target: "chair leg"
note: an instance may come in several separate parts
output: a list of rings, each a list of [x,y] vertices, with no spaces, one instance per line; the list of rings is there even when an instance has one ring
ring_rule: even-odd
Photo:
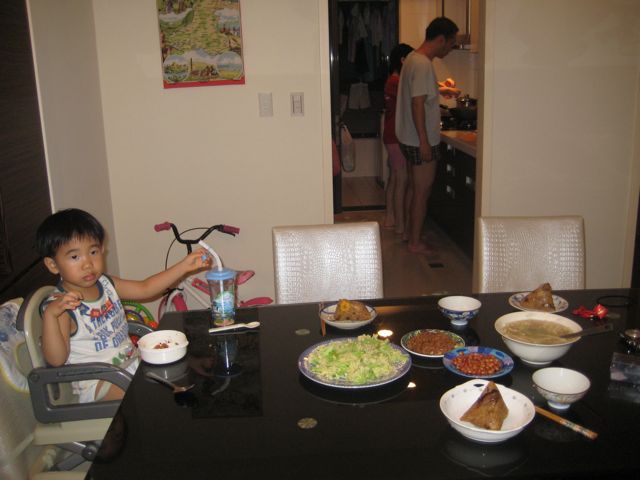
[[[68,471],[72,470],[81,464],[87,461],[87,460],[83,458],[80,454],[75,453],[71,453],[70,455],[66,457],[51,468],[51,471]]]
[[[55,465],[53,470],[62,471],[66,471],[71,470],[86,461],[93,461],[99,447],[99,443],[91,442],[84,443],[80,442],[72,442],[58,445],[62,449],[71,453],[66,457]]]

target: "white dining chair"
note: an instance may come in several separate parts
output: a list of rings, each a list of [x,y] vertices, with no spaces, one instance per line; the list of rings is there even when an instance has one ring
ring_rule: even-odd
[[[543,217],[479,217],[477,225],[477,235],[473,290],[480,293],[519,291],[531,291],[543,283],[548,282],[554,290],[581,289],[585,288],[585,253],[584,222],[582,216],[545,216]]]
[[[299,303],[337,300],[341,298],[354,299],[370,299],[383,297],[383,274],[379,226],[377,222],[357,222],[349,223],[296,226],[280,226],[272,228],[273,242],[276,303]]]

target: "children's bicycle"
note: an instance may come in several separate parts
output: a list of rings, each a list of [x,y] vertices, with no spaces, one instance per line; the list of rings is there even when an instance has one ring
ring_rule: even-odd
[[[204,308],[211,308],[211,303],[208,283],[195,275],[185,279],[175,288],[169,290],[162,298],[158,308],[158,320],[164,313],[174,311],[188,311],[188,300],[192,300]],[[222,224],[215,225],[208,227],[195,227],[180,232],[174,223],[165,222],[154,226],[156,232],[164,231],[169,229],[173,232],[174,238],[168,247],[165,259],[165,269],[168,268],[169,257],[171,249],[176,242],[185,245],[188,253],[192,253],[194,245],[200,245],[208,251],[213,253],[213,250],[204,240],[215,231],[234,236],[240,233],[240,228]],[[239,302],[238,308],[270,304],[274,301],[268,297],[257,297],[248,300]],[[254,276],[255,272],[251,270],[237,271],[236,282],[236,287],[245,283]],[[188,239],[183,237],[184,234],[196,231],[202,231],[202,234],[195,238]]]

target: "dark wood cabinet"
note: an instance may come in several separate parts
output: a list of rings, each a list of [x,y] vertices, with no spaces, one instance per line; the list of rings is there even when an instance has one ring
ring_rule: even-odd
[[[438,168],[429,206],[429,215],[451,238],[471,260],[473,253],[475,202],[475,158],[443,142],[440,145],[442,157],[438,164]]]
[[[51,213],[51,208],[35,78],[26,6],[25,0],[6,0],[3,4],[3,13],[0,17],[0,112],[0,221],[0,300],[23,294],[40,278],[46,275],[34,249],[35,231],[42,220]]]

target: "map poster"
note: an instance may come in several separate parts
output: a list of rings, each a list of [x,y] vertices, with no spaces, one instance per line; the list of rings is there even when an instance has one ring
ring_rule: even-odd
[[[184,87],[241,84],[245,83],[242,42],[240,7],[240,0],[156,0],[159,24],[164,88],[180,88]]]

